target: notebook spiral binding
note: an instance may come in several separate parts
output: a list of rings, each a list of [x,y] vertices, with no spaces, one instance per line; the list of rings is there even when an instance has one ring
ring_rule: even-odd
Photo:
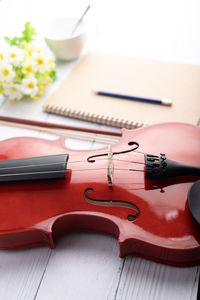
[[[78,119],[92,122],[110,126],[121,128],[131,129],[135,129],[144,126],[144,124],[143,123],[135,122],[130,122],[126,120],[120,119],[119,118],[115,119],[111,117],[107,116],[94,114],[88,113],[78,110],[66,109],[67,108],[63,109],[64,108],[54,105],[46,105],[44,108],[45,112],[52,113],[69,117]]]

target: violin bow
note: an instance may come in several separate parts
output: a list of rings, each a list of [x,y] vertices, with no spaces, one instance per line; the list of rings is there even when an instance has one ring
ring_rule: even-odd
[[[105,135],[116,137],[121,137],[122,135],[121,131],[117,130],[106,130],[98,129],[83,127],[67,125],[54,123],[45,122],[41,121],[29,120],[20,118],[16,118],[4,116],[0,116],[0,124],[4,125],[9,126],[24,128],[33,130],[37,130],[41,131],[58,135],[70,136],[82,139],[87,139],[98,140],[105,143],[114,143],[119,139],[109,137],[97,136],[72,132],[75,131]]]

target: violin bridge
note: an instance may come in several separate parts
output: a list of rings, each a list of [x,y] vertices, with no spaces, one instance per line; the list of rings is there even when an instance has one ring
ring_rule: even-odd
[[[107,179],[109,187],[112,187],[113,185],[113,172],[114,168],[113,159],[113,154],[112,149],[110,144],[108,147],[108,158],[107,173]]]

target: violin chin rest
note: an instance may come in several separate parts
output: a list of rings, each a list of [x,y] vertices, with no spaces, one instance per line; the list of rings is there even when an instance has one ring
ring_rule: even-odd
[[[188,202],[189,210],[194,220],[200,225],[200,180],[196,181],[191,187],[188,192]]]

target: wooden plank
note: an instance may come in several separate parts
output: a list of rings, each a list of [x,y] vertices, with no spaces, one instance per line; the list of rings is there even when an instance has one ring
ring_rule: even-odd
[[[40,247],[40,248],[22,250],[10,251],[0,251],[0,299],[8,300],[21,299],[19,300],[28,299],[34,299],[36,293],[44,274],[51,252],[51,250],[45,247],[44,248]]]
[[[173,300],[182,299],[180,300],[196,299],[197,292],[199,271],[197,267],[186,268],[182,268],[167,266],[137,258],[131,257],[126,257],[125,262],[119,286],[117,294],[116,300],[135,300],[133,299],[141,300],[145,299],[152,300]]]
[[[98,234],[80,233],[82,234],[74,233],[61,238],[58,243],[57,248],[53,251],[42,282],[36,298],[38,300],[47,299],[51,300],[64,299],[93,299],[97,300],[108,299],[114,299],[123,264],[123,259],[119,259],[119,247],[116,241],[111,237]]]

